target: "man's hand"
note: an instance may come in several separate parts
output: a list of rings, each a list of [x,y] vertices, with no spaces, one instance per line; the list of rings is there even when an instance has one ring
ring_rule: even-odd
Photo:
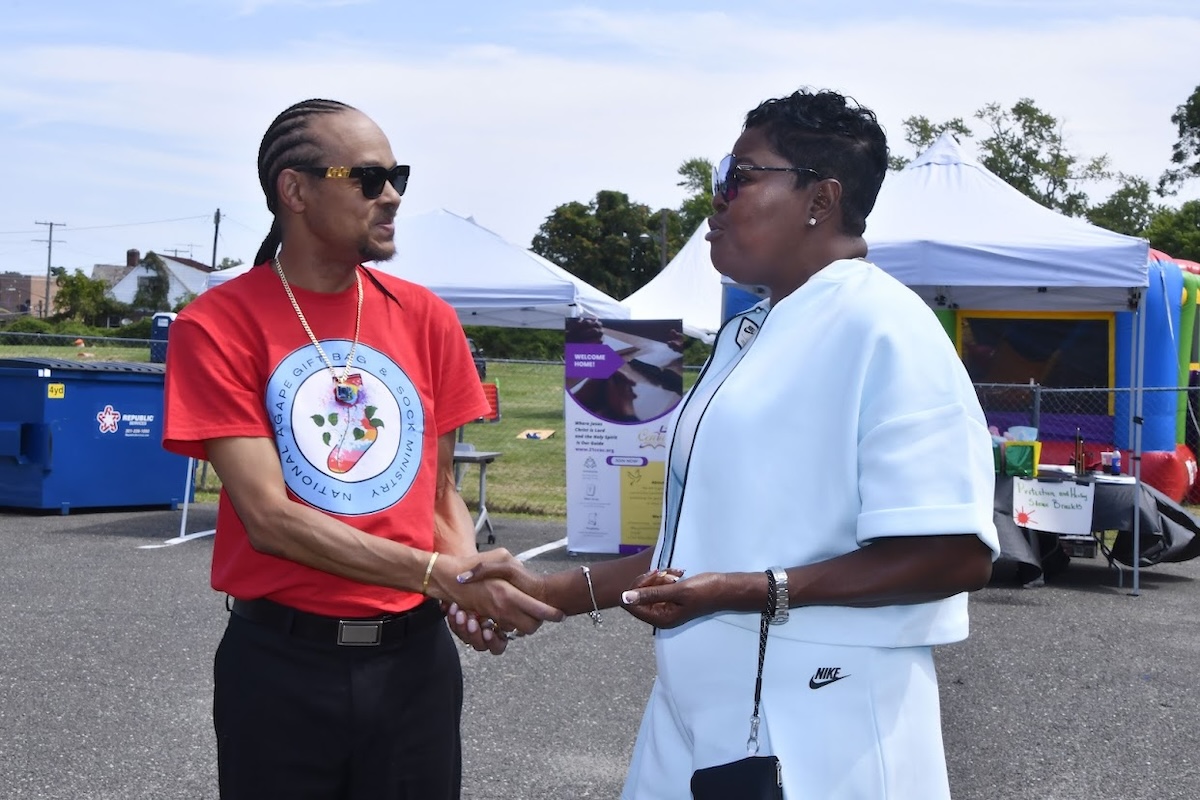
[[[544,602],[546,598],[544,580],[527,569],[505,549],[499,548],[478,554],[479,562],[457,577],[463,584],[497,580],[506,581],[531,597]],[[480,652],[488,651],[495,655],[503,654],[509,641],[522,633],[508,630],[494,620],[452,603],[447,610],[447,621],[451,630],[465,643]]]
[[[538,599],[535,581],[505,549],[498,549],[473,556],[461,557],[449,555],[439,558],[431,577],[430,594],[463,610],[470,609],[480,620],[492,620],[492,624],[504,632],[534,633],[544,621],[562,621],[564,613]],[[500,577],[459,582],[458,576],[478,568],[481,564],[496,565],[500,570],[517,578],[517,585]]]

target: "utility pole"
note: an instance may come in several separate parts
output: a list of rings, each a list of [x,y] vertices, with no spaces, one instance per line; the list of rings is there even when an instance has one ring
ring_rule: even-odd
[[[42,317],[48,316],[50,305],[50,293],[52,250],[54,239],[54,230],[55,226],[66,227],[65,223],[46,222],[38,221],[35,224],[48,226],[48,238],[45,240],[33,240],[39,242],[46,242],[48,245],[46,281],[44,303],[42,307]]]
[[[212,261],[211,266],[214,271],[216,270],[217,262],[217,245],[221,213],[218,207],[214,215],[214,235],[212,253]]]

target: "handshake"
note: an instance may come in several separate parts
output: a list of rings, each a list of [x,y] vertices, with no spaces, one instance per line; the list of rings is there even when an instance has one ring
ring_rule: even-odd
[[[464,642],[479,652],[503,653],[510,641],[537,631],[544,622],[561,622],[566,616],[588,613],[597,627],[601,624],[600,610],[622,604],[637,618],[661,627],[673,627],[693,617],[682,593],[672,592],[683,573],[677,569],[648,571],[650,552],[603,563],[594,571],[585,566],[547,575],[534,573],[502,547],[472,556],[448,558],[445,566],[438,562],[428,594],[439,599],[451,630]],[[670,594],[661,596],[655,593],[665,590]]]

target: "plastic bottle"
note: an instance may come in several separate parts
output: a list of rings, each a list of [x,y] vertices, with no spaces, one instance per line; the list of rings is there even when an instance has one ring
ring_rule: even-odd
[[[1117,475],[1121,475],[1121,453],[1119,450],[1115,450],[1112,455],[1112,474]]]

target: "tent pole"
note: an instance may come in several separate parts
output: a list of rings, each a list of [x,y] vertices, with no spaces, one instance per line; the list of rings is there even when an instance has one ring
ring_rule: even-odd
[[[1146,306],[1148,291],[1143,291],[1139,299],[1137,314],[1137,326],[1136,381],[1134,390],[1132,419],[1133,425],[1133,468],[1134,482],[1132,543],[1133,553],[1133,575],[1132,596],[1140,596],[1140,532],[1141,484],[1142,462],[1144,398],[1144,372],[1146,312]]]
[[[192,490],[193,475],[195,467],[195,461],[192,457],[188,457],[185,483],[185,488],[179,536],[181,537],[185,536],[187,523],[188,511]]]

